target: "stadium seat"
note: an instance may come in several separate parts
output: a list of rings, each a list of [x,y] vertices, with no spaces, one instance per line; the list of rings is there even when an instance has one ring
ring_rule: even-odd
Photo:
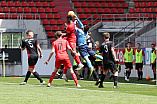
[[[136,17],[138,17],[138,18],[143,16],[141,15],[143,14],[137,14]]]
[[[124,8],[128,8],[128,7],[127,3],[122,3],[122,7]]]
[[[142,2],[141,5],[141,7],[146,7],[146,2]]]
[[[118,8],[118,13],[122,13],[123,14],[124,13],[124,9],[122,8]]]
[[[42,22],[43,25],[48,25],[49,23],[48,19],[43,19]]]
[[[125,0],[119,0],[119,2],[125,2]]]
[[[54,8],[55,7],[55,3],[53,2],[49,2],[49,7]]]
[[[56,13],[54,15],[55,20],[56,19],[60,19],[60,14]]]
[[[89,20],[89,24],[91,24],[95,25],[95,21],[93,20]]]
[[[102,19],[106,19],[106,15],[102,15]]]
[[[7,2],[5,1],[1,1],[1,5],[2,7],[6,7],[7,6]]]
[[[141,13],[141,8],[136,8],[136,12],[135,10],[136,13]]]
[[[104,0],[107,2],[111,2],[113,0]]]
[[[36,7],[41,7],[41,2],[37,2],[35,3]]]
[[[55,37],[54,33],[52,32],[54,31],[49,31],[48,33],[48,37]]]
[[[48,13],[47,16],[48,20],[49,19],[55,18],[54,17],[52,13]]]
[[[38,13],[43,13],[44,12],[44,8],[43,7],[39,7],[38,9]]]
[[[153,7],[157,7],[157,2],[154,2],[153,5]]]
[[[109,7],[107,5],[107,3],[103,2],[102,4],[101,2],[101,7],[105,8]]]
[[[135,19],[136,15],[135,14],[131,14],[130,17],[132,20],[135,20],[136,18]]]
[[[41,13],[40,16],[41,19],[46,19],[47,18],[45,13]]]
[[[112,8],[113,6],[114,8],[114,3],[108,3],[108,7]]]
[[[4,19],[4,14],[0,14],[0,19]]]
[[[11,18],[11,14],[9,13],[5,13],[5,19],[10,19]]]
[[[110,9],[108,8],[104,8],[104,13],[110,13]]]
[[[63,25],[63,21],[61,19],[57,19],[57,24],[62,25]]]
[[[48,2],[42,2],[42,7],[48,7]]]
[[[86,14],[86,18],[92,18],[92,14]]]
[[[156,12],[157,14],[157,6],[155,9],[154,7],[154,12]]]
[[[148,8],[148,12],[150,13],[154,12],[153,9],[154,8]]]
[[[121,7],[120,3],[115,3],[115,7],[119,8],[120,7]]]
[[[91,2],[91,0],[85,0],[85,2]]]
[[[88,2],[88,6],[89,8],[93,8],[94,6],[92,2]]]
[[[88,24],[88,20],[82,20],[82,22],[85,26],[86,25]]]
[[[77,0],[70,0],[73,2],[77,2]]]
[[[98,15],[93,15],[93,19],[97,19],[101,17]]]
[[[147,8],[142,8],[142,12],[145,13],[147,12]]]
[[[22,2],[22,7],[27,7],[27,2]]]
[[[55,25],[56,24],[56,20],[54,19],[50,19],[50,25]]]
[[[149,14],[150,19],[151,18],[155,18],[154,14]]]
[[[120,0],[112,0],[112,2],[118,2]]]
[[[23,8],[21,7],[17,7],[17,13],[22,13],[23,12]]]
[[[8,1],[8,7],[13,7],[14,5],[13,1]]]
[[[25,18],[25,14],[24,13],[20,13],[20,18],[26,19]]]
[[[39,19],[39,14],[38,13],[34,13],[33,15],[33,19]]]
[[[81,19],[85,19],[85,17],[86,19],[85,14],[79,14],[79,18]]]
[[[111,8],[111,13],[114,13],[112,14],[117,13],[117,9],[115,8]]]
[[[57,31],[58,30],[58,26],[57,25],[53,25],[52,28],[53,31]]]
[[[116,15],[114,16],[116,19],[120,19],[120,15]]]
[[[86,2],[81,2],[81,6],[82,8],[86,8],[87,6]]]
[[[97,23],[101,22],[101,20],[96,20],[96,24]]]
[[[51,25],[45,25],[45,30],[47,31],[51,31],[52,29],[51,30]]]
[[[59,12],[58,11],[58,9],[56,8],[52,8],[52,12],[55,13]]]
[[[85,13],[89,13],[89,8],[83,8],[83,12]]]
[[[80,6],[79,2],[74,2],[74,6],[75,8],[79,8]]]
[[[148,2],[147,5],[147,7],[152,7],[153,6],[152,2]]]
[[[31,13],[27,13],[26,15],[26,19],[32,19],[32,14]]]
[[[62,25],[60,26],[59,27],[60,32],[61,31],[65,30],[64,27],[66,26]]]
[[[76,11],[78,13],[82,13],[82,8],[77,8]]]
[[[29,2],[29,7],[34,7],[34,2]]]
[[[20,1],[15,1],[15,7],[20,7],[21,5]]]
[[[97,2],[99,0],[90,0],[93,2]]]
[[[97,13],[101,14],[105,13],[103,11],[103,8],[97,8]]]
[[[24,7],[24,13],[30,13],[30,8],[28,7]]]
[[[10,13],[16,13],[16,8],[14,7],[10,7]]]
[[[135,3],[134,7],[140,7],[140,2],[136,2],[138,3]]]
[[[18,19],[18,14],[17,13],[13,13],[12,15],[12,19]]]
[[[83,2],[84,2],[84,0],[78,0],[76,1]]]
[[[96,8],[90,8],[90,13],[91,13],[95,14],[96,12]]]
[[[37,13],[37,8],[35,7],[31,7],[31,13]]]
[[[45,13],[51,13],[51,9],[48,7],[45,8]]]
[[[149,17],[149,15],[148,14],[144,14],[144,17]]]
[[[130,8],[129,13],[134,13],[135,11],[135,9],[134,8]]]
[[[109,19],[113,19],[113,15],[107,15],[108,20]]]
[[[8,13],[9,12],[9,8],[7,7],[3,7],[3,11],[4,13]]]
[[[96,8],[100,8],[101,7],[99,2],[95,2],[94,5]]]
[[[127,19],[131,16],[129,14],[125,14],[124,17],[124,19]]]

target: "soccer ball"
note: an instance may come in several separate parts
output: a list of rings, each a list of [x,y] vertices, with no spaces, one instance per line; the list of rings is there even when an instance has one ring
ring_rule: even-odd
[[[68,14],[69,16],[70,14],[73,18],[75,15],[76,14],[72,11],[69,11]]]
[[[150,76],[146,76],[146,80],[150,80]]]

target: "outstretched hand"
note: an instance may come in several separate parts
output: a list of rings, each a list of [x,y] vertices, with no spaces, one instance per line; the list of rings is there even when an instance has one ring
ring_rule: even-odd
[[[48,63],[48,61],[45,61],[47,62],[43,63],[47,65]]]

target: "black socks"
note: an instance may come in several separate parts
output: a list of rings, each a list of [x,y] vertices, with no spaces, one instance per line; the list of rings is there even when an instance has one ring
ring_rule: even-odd
[[[27,82],[28,78],[30,77],[31,73],[32,72],[28,71],[27,72],[24,82],[28,83]]]
[[[106,75],[102,74],[101,79],[100,85],[103,86],[104,78],[105,80]]]
[[[38,73],[36,72],[33,73],[33,74],[40,82],[41,83],[44,81],[40,78]]]
[[[118,80],[118,76],[114,76],[114,86],[117,86]]]
[[[156,74],[154,74],[154,79],[156,79]]]

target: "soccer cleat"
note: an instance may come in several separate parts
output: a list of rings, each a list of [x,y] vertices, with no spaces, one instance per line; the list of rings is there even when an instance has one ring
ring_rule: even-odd
[[[90,77],[93,73],[93,69],[91,69]]]
[[[127,81],[127,76],[125,76],[125,80]]]
[[[49,83],[48,82],[47,87],[50,87],[52,85]]]
[[[120,88],[118,86],[114,86],[113,88]]]
[[[98,81],[96,81],[95,85],[99,85],[100,81],[101,82],[100,78]]]
[[[106,88],[102,85],[97,86],[100,88]]]
[[[77,70],[76,68],[78,74],[84,66],[82,63],[80,65],[79,63]]]
[[[81,77],[80,80],[83,80],[85,78]]]
[[[63,79],[67,82],[69,82],[65,75],[63,73],[62,79]]]
[[[77,85],[78,88],[82,86],[78,85]]]
[[[22,83],[19,84],[21,85],[26,85],[26,82],[22,82]]]
[[[39,85],[44,85],[45,83],[45,81],[44,81]]]

